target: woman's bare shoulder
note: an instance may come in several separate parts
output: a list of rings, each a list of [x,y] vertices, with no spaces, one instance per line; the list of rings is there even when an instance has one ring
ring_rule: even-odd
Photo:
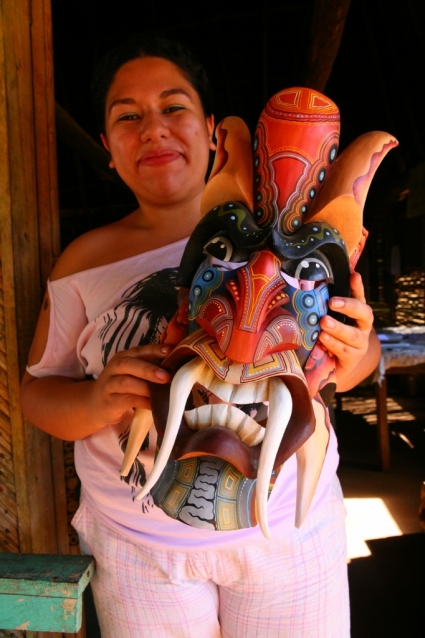
[[[51,282],[92,268],[109,264],[131,256],[132,243],[129,239],[129,227],[125,220],[120,220],[111,224],[91,230],[80,236],[67,246],[59,258],[50,276]]]

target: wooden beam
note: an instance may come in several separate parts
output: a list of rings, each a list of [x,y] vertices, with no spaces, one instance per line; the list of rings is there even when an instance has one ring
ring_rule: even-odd
[[[305,82],[305,86],[324,92],[325,88],[333,67],[339,48],[351,0],[316,0],[311,25],[309,54],[307,60],[307,68]]]
[[[80,126],[75,121],[66,110],[56,103],[55,110],[56,122],[58,139],[85,160],[98,174],[101,179],[116,183],[122,183],[115,171],[109,168],[109,156],[105,149],[98,143]]]

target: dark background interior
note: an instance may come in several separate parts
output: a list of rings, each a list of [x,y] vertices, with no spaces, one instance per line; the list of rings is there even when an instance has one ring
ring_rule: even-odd
[[[155,27],[187,44],[205,65],[216,94],[216,121],[230,114],[242,117],[253,132],[260,113],[267,99],[281,88],[305,84],[307,59],[310,46],[314,0],[263,0],[253,6],[239,0],[217,0],[213,3],[130,0],[115,0],[105,3],[94,0],[52,1],[56,100],[95,140],[99,139],[90,100],[90,83],[94,66],[103,53],[132,33]],[[360,134],[372,130],[385,130],[396,136],[401,144],[387,156],[374,179],[365,209],[365,225],[371,232],[362,266],[370,301],[381,299],[383,286],[390,305],[393,285],[390,269],[391,248],[396,243],[400,246],[401,274],[425,267],[424,215],[406,219],[406,209],[410,172],[425,159],[425,125],[421,98],[424,91],[425,63],[425,3],[421,0],[407,0],[391,3],[384,0],[352,0],[337,57],[324,92],[338,104],[341,112],[341,150]],[[87,229],[113,220],[134,209],[134,200],[124,189],[99,177],[86,161],[62,142],[59,134],[58,148],[59,180],[62,237],[63,246]]]

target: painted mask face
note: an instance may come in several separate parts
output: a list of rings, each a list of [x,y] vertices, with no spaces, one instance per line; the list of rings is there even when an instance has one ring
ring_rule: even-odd
[[[152,409],[160,446],[156,464],[140,496],[151,490],[154,500],[168,515],[193,526],[224,531],[259,525],[268,537],[267,499],[283,463],[295,452],[298,464],[298,487],[295,525],[300,526],[308,512],[326,452],[329,436],[327,409],[336,387],[334,358],[318,343],[319,319],[328,312],[329,295],[349,296],[349,269],[353,269],[365,240],[361,219],[367,189],[380,160],[396,142],[383,132],[358,140],[336,161],[339,133],[339,109],[328,98],[309,89],[295,88],[280,92],[269,101],[259,120],[251,156],[249,134],[238,118],[225,119],[217,129],[218,148],[216,162],[203,199],[203,216],[188,243],[180,265],[181,305],[177,318],[170,324],[167,341],[177,345],[164,364],[174,376],[170,386],[151,384]]]

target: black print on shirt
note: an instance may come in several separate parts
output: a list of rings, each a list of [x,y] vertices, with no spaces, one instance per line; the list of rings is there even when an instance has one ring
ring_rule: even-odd
[[[104,366],[115,353],[139,345],[158,343],[165,327],[177,310],[177,290],[176,282],[177,268],[168,268],[151,274],[128,289],[122,294],[123,300],[111,313],[106,315],[105,324],[99,336],[102,341],[102,362]],[[139,338],[134,340],[143,322],[146,324],[146,329]],[[124,310],[122,318],[120,310]]]
[[[122,296],[122,300],[111,312],[106,314],[104,327],[98,335],[101,340],[102,362],[104,367],[111,357],[119,351],[126,350],[134,346],[158,343],[166,326],[177,310],[177,293],[178,289],[176,284],[177,268],[167,268],[149,275],[126,290]],[[127,477],[120,478],[134,487],[143,486],[146,481],[146,474],[144,465],[137,457]],[[129,428],[119,436],[118,442],[122,452],[126,450],[129,434]],[[141,445],[141,452],[149,447],[149,434]],[[142,504],[142,511],[146,514],[148,510],[146,504]],[[154,506],[150,496],[147,504]]]

